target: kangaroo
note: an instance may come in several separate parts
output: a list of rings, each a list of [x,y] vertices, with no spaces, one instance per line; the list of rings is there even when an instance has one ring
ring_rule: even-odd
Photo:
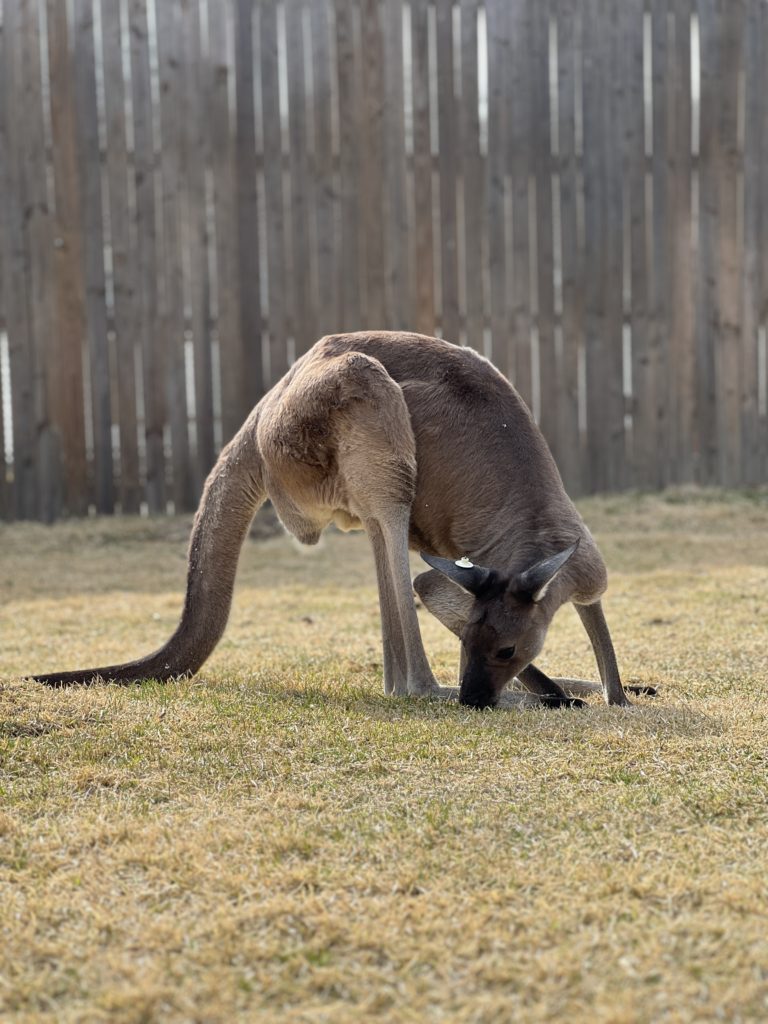
[[[525,694],[502,693],[515,676],[533,698],[550,706],[581,706],[580,696],[602,691],[607,704],[628,705],[600,600],[607,584],[606,567],[590,533],[568,497],[544,438],[514,387],[489,361],[470,349],[433,338],[399,331],[330,335],[319,340],[258,403],[238,433],[224,449],[207,479],[191,533],[186,594],[180,622],[170,639],[155,652],[126,664],[33,676],[53,687],[102,681],[124,684],[189,676],[201,668],[222,635],[229,615],[239,552],[255,512],[269,496],[285,528],[304,544],[314,544],[331,521],[343,530],[364,528],[373,548],[380,603],[385,694],[454,698],[457,689],[438,686],[424,651],[409,570],[408,549],[420,550],[429,568],[412,583],[424,606],[461,640],[458,701],[476,708],[527,702]],[[594,649],[602,685],[571,679],[552,680],[534,665],[555,611],[568,600],[575,605]]]

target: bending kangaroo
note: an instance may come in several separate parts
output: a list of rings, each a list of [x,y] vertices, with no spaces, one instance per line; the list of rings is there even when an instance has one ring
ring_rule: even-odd
[[[431,569],[416,578],[414,586],[425,606],[461,639],[459,701],[478,708],[498,704],[506,684],[516,676],[529,691],[550,704],[582,704],[571,698],[601,689],[597,684],[549,678],[533,665],[555,611],[568,600],[575,604],[594,650],[607,703],[628,705],[600,602],[607,574],[595,542],[567,495],[544,438],[512,385],[485,359],[470,349],[411,333],[376,332],[327,336],[318,341],[260,401],[233,440],[224,448],[206,483],[191,535],[186,596],[180,623],[171,638],[154,654],[120,665],[34,676],[52,687],[106,681],[125,684],[148,679],[166,680],[195,673],[216,647],[228,618],[240,548],[256,511],[269,496],[285,527],[303,543],[314,544],[330,521],[345,529],[364,528],[372,543],[377,575],[383,636],[385,693],[453,697],[455,689],[438,686],[423,649],[409,572],[408,548],[421,550]],[[501,702],[525,703],[525,695],[506,693]]]

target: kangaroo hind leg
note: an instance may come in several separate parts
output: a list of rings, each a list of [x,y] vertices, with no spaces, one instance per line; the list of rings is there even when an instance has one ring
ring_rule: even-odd
[[[355,400],[337,412],[334,425],[338,472],[347,512],[361,521],[371,540],[376,564],[384,647],[385,693],[440,696],[441,691],[431,671],[423,647],[413,594],[408,556],[408,537],[412,501],[415,493],[416,463],[415,441],[408,411],[401,389],[378,361],[360,353],[350,353],[344,357],[344,372],[354,384]]]

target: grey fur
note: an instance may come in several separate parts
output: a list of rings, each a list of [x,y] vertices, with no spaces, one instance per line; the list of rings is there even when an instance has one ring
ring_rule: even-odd
[[[207,481],[192,531],[186,597],[181,620],[171,639],[153,654],[126,664],[35,676],[48,685],[86,684],[101,680],[123,683],[188,675],[198,670],[221,637],[228,617],[239,551],[254,513],[269,496],[286,528],[304,543],[314,544],[330,521],[345,529],[363,527],[372,542],[378,581],[384,652],[384,686],[387,694],[454,697],[456,689],[438,687],[424,652],[409,574],[408,547],[448,560],[467,556],[493,573],[494,593],[482,600],[465,592],[434,568],[414,582],[425,605],[462,639],[463,675],[458,695],[467,698],[469,681],[484,694],[467,702],[524,704],[544,698],[567,703],[566,693],[592,692],[597,686],[576,680],[552,681],[530,665],[541,649],[551,617],[564,602],[575,602],[593,646],[607,703],[628,704],[599,600],[606,586],[606,567],[588,530],[568,497],[542,435],[513,386],[486,360],[469,349],[414,334],[378,332],[329,336],[318,341],[264,397],[220,457]],[[537,696],[501,692],[514,675]]]

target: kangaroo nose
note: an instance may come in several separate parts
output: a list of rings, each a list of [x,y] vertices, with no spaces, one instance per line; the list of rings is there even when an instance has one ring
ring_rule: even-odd
[[[496,703],[496,698],[490,689],[465,688],[461,687],[459,695],[459,703],[463,705],[477,709],[481,709],[494,706]]]

